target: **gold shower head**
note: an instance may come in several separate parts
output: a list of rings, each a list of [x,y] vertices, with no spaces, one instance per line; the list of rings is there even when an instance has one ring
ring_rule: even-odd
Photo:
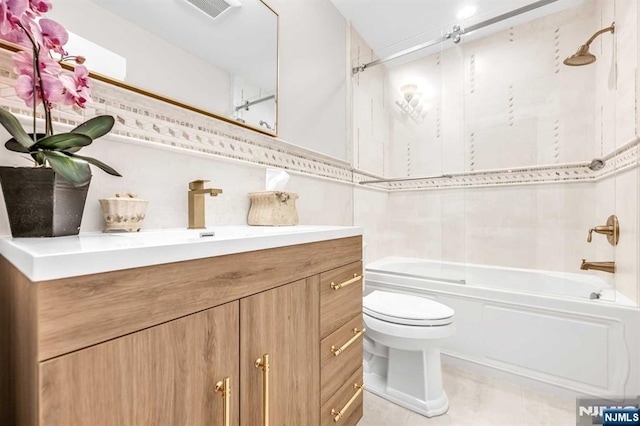
[[[584,44],[580,46],[576,53],[566,58],[563,63],[568,66],[578,66],[587,65],[592,63],[596,61],[596,56],[589,52],[589,47],[592,42],[600,35],[606,32],[610,32],[613,34],[615,30],[615,22],[608,27],[600,30],[593,34],[591,38]]]

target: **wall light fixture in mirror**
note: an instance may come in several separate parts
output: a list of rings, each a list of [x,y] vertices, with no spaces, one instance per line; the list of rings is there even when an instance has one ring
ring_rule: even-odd
[[[278,45],[278,16],[263,0],[54,0],[52,9],[47,16],[65,26],[71,35],[66,50],[73,52],[83,52],[87,57],[86,65],[95,78],[195,111],[271,135],[277,135]]]

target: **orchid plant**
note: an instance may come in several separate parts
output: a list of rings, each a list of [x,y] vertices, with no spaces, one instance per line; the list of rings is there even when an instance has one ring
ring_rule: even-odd
[[[0,107],[0,122],[13,137],[4,145],[9,150],[30,155],[38,167],[50,167],[61,177],[77,186],[87,185],[91,177],[90,163],[115,176],[121,176],[116,170],[94,158],[77,155],[79,150],[110,131],[115,123],[113,117],[106,115],[94,117],[67,133],[54,134],[51,112],[56,104],[69,105],[84,108],[90,100],[90,81],[87,68],[83,65],[85,58],[81,56],[71,56],[63,49],[70,36],[61,24],[42,16],[52,8],[51,0],[0,0],[0,38],[27,48],[13,54],[14,71],[19,75],[15,86],[17,95],[28,106],[33,108],[33,133],[28,133],[13,114]],[[36,133],[36,107],[43,105],[45,125],[44,133]],[[61,65],[62,61],[75,61],[74,74],[64,73]]]

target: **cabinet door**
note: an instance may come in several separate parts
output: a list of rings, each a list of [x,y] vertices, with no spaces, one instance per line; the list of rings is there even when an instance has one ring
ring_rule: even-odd
[[[216,383],[229,376],[231,387],[229,407],[232,425],[238,424],[239,344],[239,302],[236,301],[66,355],[40,363],[40,425],[137,425],[223,425],[223,400],[221,392],[216,392]]]
[[[245,426],[260,426],[265,424],[263,413],[265,402],[269,410],[269,426],[311,426],[319,424],[320,397],[319,392],[320,371],[319,348],[319,277],[315,276],[242,299],[240,303],[241,341],[241,424]],[[269,355],[269,373],[255,367],[256,360],[265,354]],[[268,374],[268,388],[264,389],[265,374]]]

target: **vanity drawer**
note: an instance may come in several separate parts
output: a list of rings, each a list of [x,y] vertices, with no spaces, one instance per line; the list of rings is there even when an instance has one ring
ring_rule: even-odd
[[[358,315],[327,337],[321,342],[321,398],[322,404],[326,403],[329,399],[349,378],[358,368],[362,367],[363,345],[363,323],[361,315]]]
[[[363,415],[363,399],[364,395],[363,380],[363,370],[361,366],[327,402],[322,408],[321,415],[321,426],[335,425],[344,426],[352,426],[356,425]],[[337,422],[335,419],[337,415],[336,412],[342,413]]]
[[[355,316],[362,313],[362,262],[358,261],[320,274],[320,296],[321,300],[320,317],[320,332],[321,338],[325,338]]]

